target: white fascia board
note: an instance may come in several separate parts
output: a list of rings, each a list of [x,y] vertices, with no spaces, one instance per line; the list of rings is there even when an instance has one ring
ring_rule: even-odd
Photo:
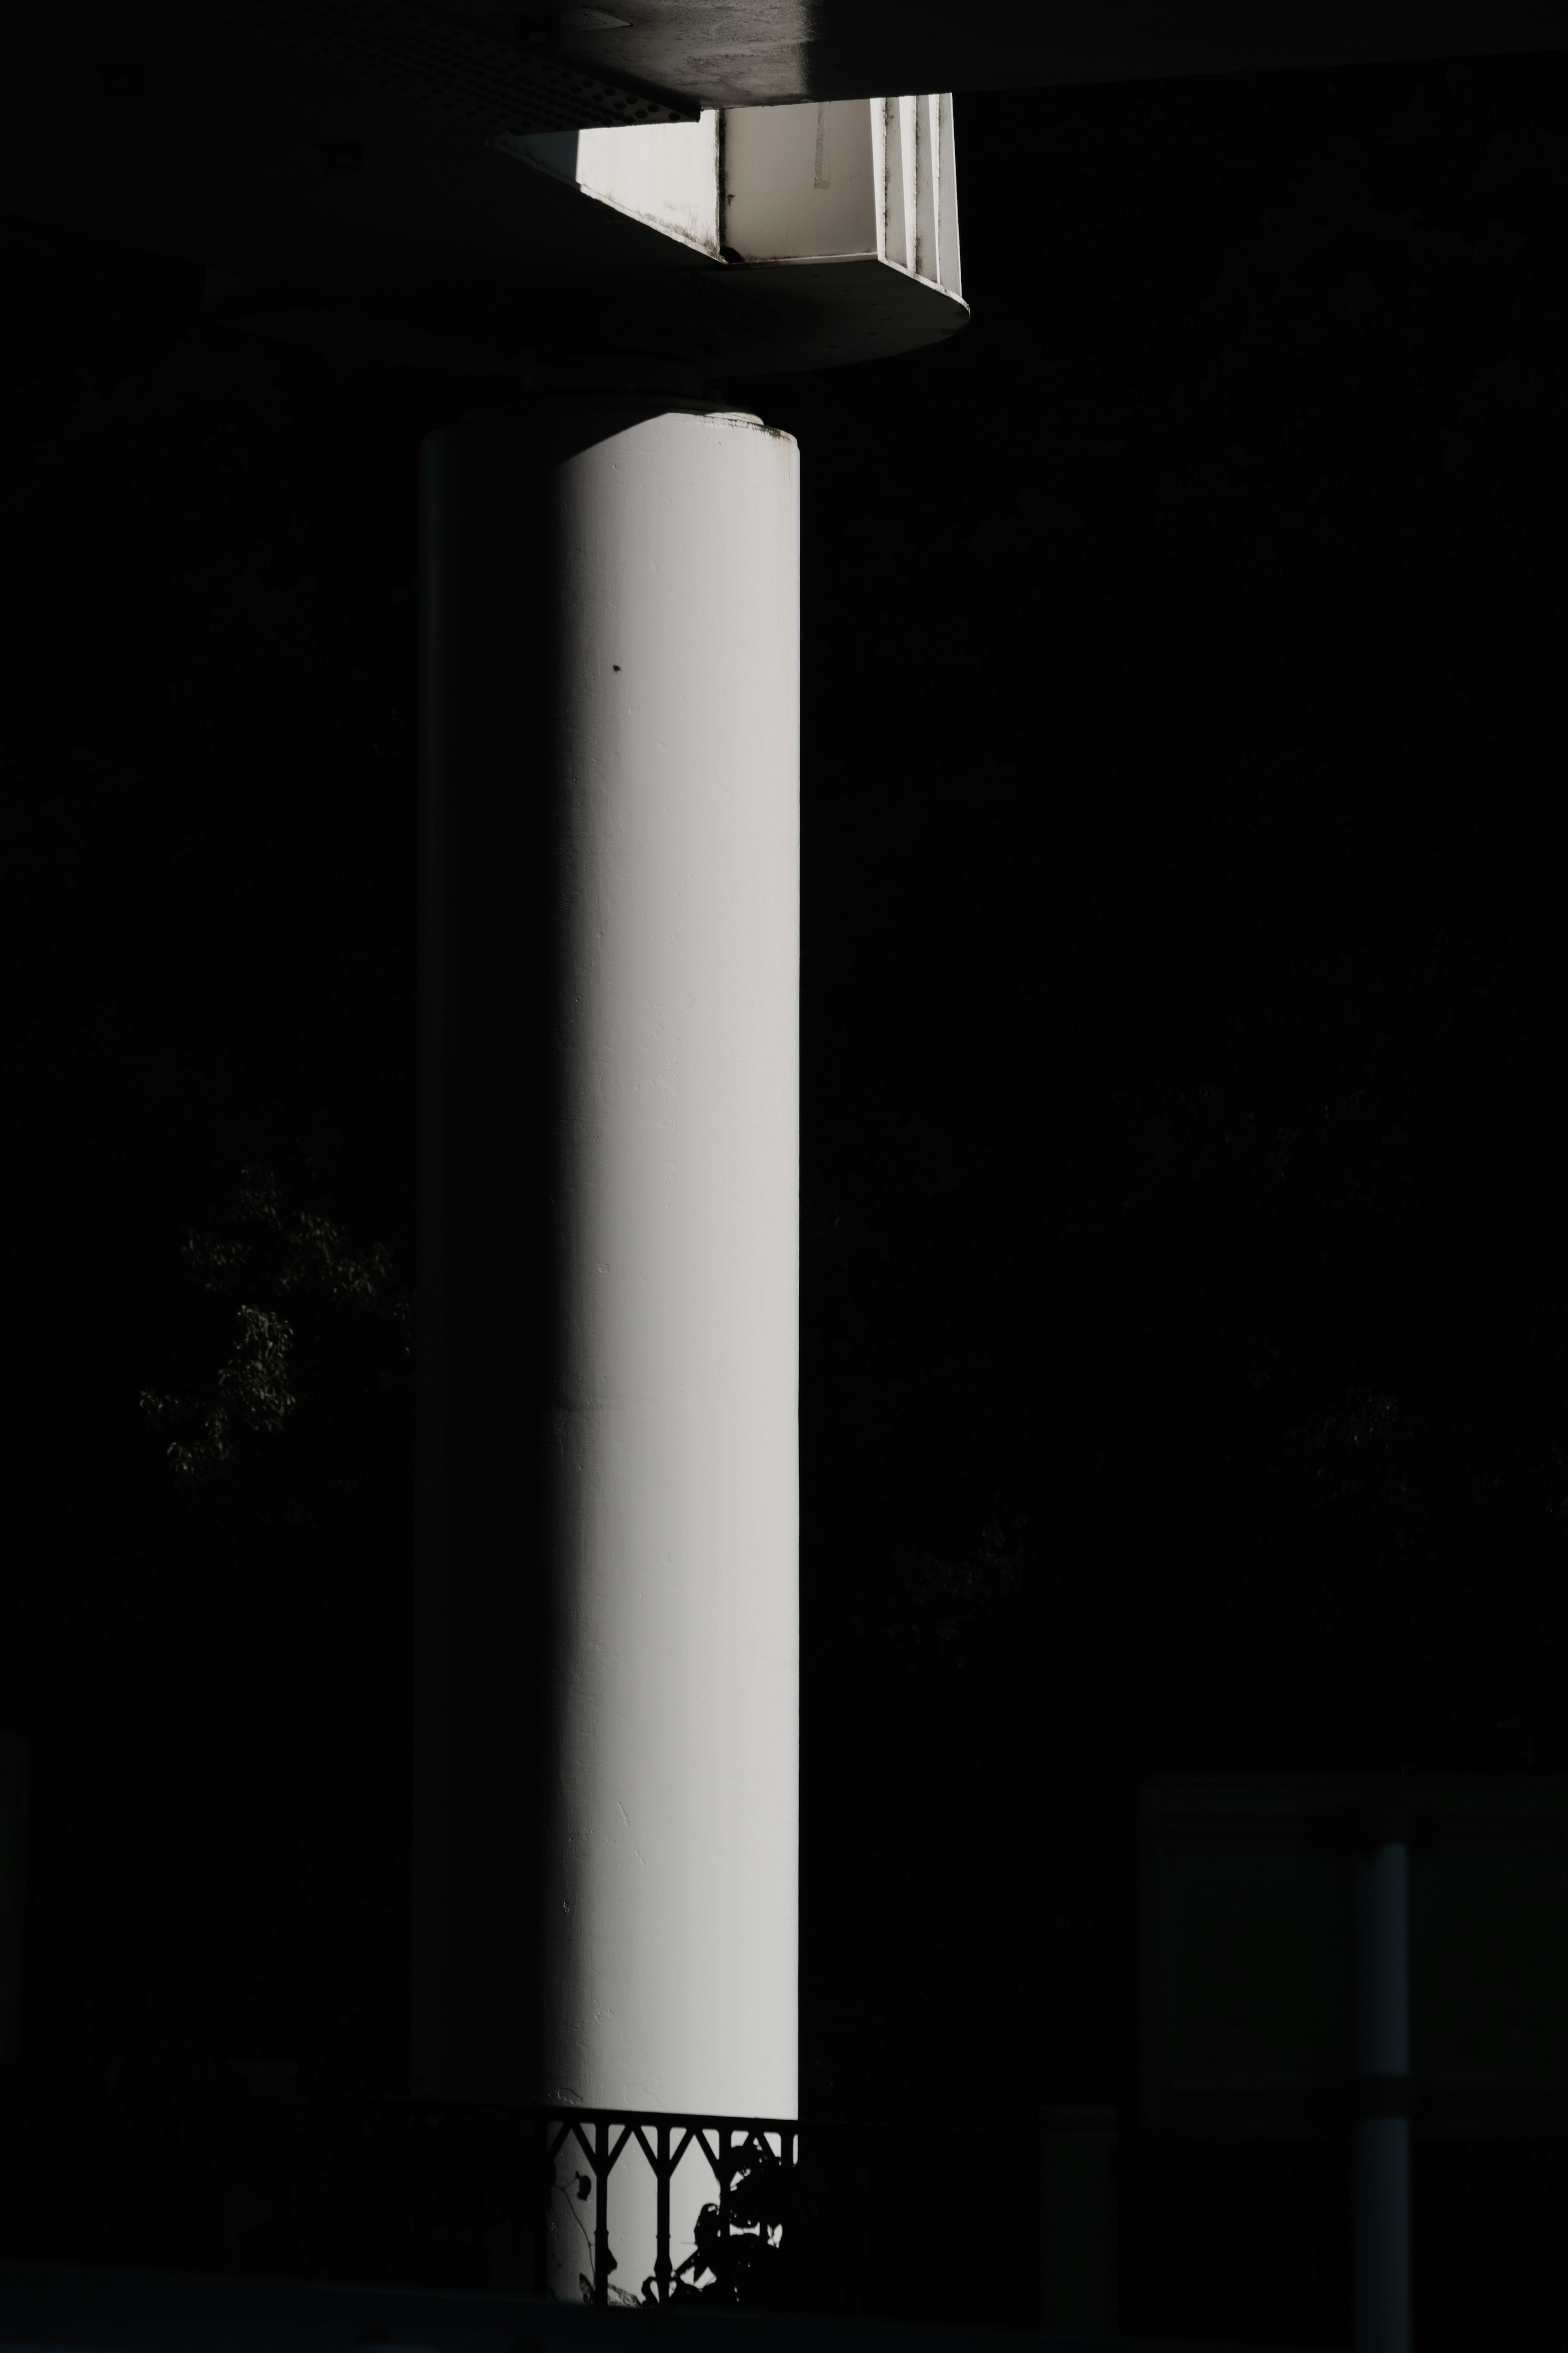
[[[961,300],[952,100],[946,94],[930,94],[734,111],[726,114],[723,144],[725,244],[738,259],[763,266],[871,259]]]
[[[961,300],[952,100],[943,93],[705,111],[695,123],[638,125],[497,137],[489,143],[505,154],[696,253],[765,267],[876,260]]]
[[[719,196],[721,168],[719,112],[710,109],[694,122],[622,126],[495,138],[490,143],[508,155],[576,188],[585,196],[714,259],[720,259]]]
[[[872,118],[880,101],[847,100],[731,111],[726,114],[723,147],[725,246],[749,262],[767,262],[879,256],[878,215]]]

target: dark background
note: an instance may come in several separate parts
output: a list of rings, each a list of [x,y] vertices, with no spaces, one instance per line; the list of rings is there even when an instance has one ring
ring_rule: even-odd
[[[969,331],[942,349],[841,373],[724,387],[801,439],[805,543],[803,1345],[803,2112],[899,2117],[1101,2098],[1134,2109],[1133,1794],[1154,1769],[1568,1770],[1563,1693],[1568,1531],[1568,1322],[1561,786],[1568,700],[1568,57],[1553,56],[960,98],[956,115]],[[202,325],[202,267],[7,223],[0,238],[0,1018],[7,1545],[0,1585],[0,1725],[29,1733],[35,1769],[23,2028],[27,2069],[94,2082],[121,2063],[290,2058],[321,2088],[395,2089],[406,2075],[412,1589],[416,448],[496,383],[331,360]]]

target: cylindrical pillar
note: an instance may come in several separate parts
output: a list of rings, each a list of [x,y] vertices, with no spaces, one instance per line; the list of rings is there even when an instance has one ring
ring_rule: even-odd
[[[1358,2114],[1354,2122],[1354,2353],[1411,2353],[1410,2128],[1408,2101],[1410,2055],[1408,1845],[1402,1841],[1387,1841],[1356,1856],[1354,1869],[1354,2020]]]
[[[795,2114],[797,1897],[798,498],[796,445],[752,417],[695,401],[620,395],[557,396],[479,409],[422,449],[419,1379],[413,2078],[415,2095],[752,2115]]]

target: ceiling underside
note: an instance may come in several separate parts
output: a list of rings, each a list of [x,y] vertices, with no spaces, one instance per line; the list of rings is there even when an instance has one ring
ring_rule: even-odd
[[[735,272],[508,159],[506,133],[694,118],[700,110],[946,90],[968,91],[1568,48],[1565,0],[603,0],[603,5],[498,5],[495,0],[39,0],[29,14],[0,12],[0,213],[195,260],[312,305],[357,303],[376,315],[419,316],[415,345],[466,366],[473,351],[511,350],[597,284],[602,312],[616,311],[616,289],[660,275],[694,350],[732,312],[750,365],[820,364],[847,357],[840,286],[816,299],[811,332],[775,322],[758,285],[727,284]],[[866,351],[926,340],[927,325],[888,313]],[[770,302],[798,311],[816,282],[774,271]]]
[[[973,90],[1568,47],[1568,11],[1560,0],[605,0],[604,7],[564,11],[561,44],[575,59],[713,106],[735,106],[933,90]],[[503,28],[513,11],[486,0],[445,0],[447,13]],[[587,19],[613,16],[629,22],[597,27]]]

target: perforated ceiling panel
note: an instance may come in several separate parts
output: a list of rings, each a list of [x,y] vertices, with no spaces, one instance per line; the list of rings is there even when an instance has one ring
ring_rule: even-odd
[[[291,49],[336,64],[359,79],[462,115],[477,126],[510,133],[696,120],[700,108],[690,100],[620,78],[608,79],[575,61],[460,23],[406,0],[229,0],[230,14],[246,26],[286,42]]]

